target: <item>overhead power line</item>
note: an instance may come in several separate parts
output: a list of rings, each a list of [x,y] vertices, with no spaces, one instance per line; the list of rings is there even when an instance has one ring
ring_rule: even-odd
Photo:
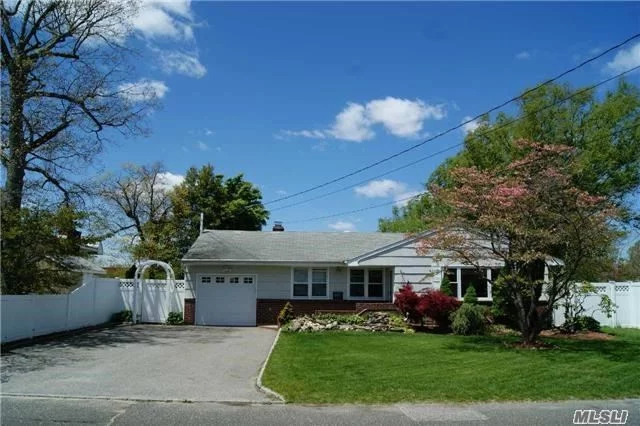
[[[303,200],[278,207],[269,210],[273,212],[293,207],[330,196],[370,182],[376,179],[387,176],[396,172],[410,167],[449,151],[453,150],[465,144],[464,141],[432,153],[418,159],[397,167],[388,171],[344,187]],[[551,108],[561,104],[573,98],[610,82],[634,71],[640,69],[639,65],[587,87],[579,90],[567,96],[541,108],[498,126],[490,128],[484,131],[475,133],[475,136],[482,137],[499,130]]]
[[[416,199],[428,193],[426,190],[417,194],[407,197],[372,205],[362,208],[321,216],[290,221],[282,221],[287,224],[308,222],[332,218],[374,209],[411,200]],[[603,140],[624,132],[630,130],[640,127],[640,122],[620,129],[607,135],[606,138],[599,138],[595,140]]]
[[[291,221],[285,221],[286,224],[307,222],[331,218],[341,216],[347,214],[351,214],[373,209],[399,203],[404,201],[408,201],[426,194],[428,191],[424,191],[417,194],[411,196],[377,204],[362,208],[329,215],[299,220]]]
[[[416,149],[425,144],[463,127],[465,125],[471,123],[487,114],[494,112],[515,101],[521,99],[527,95],[575,71],[617,49],[640,37],[640,32],[617,44],[612,46],[598,54],[589,58],[575,66],[553,77],[548,79],[532,88],[527,90],[521,94],[506,101],[457,125],[435,135],[396,153],[383,158],[353,171],[303,190],[263,203],[265,205],[271,204],[302,195],[343,180],[391,160],[406,153]]]

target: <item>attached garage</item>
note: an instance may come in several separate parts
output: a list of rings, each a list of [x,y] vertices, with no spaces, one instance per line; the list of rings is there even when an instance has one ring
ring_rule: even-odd
[[[256,326],[256,318],[257,280],[257,275],[245,275],[199,274],[196,281],[196,293],[195,324],[200,325],[225,326]]]

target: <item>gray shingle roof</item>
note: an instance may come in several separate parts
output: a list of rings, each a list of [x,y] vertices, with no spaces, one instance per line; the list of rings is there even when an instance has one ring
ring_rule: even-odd
[[[278,261],[287,262],[333,262],[339,263],[379,248],[400,241],[406,237],[401,233],[381,233],[377,232],[363,233],[355,232],[351,233],[339,232],[271,232],[247,231],[207,230],[198,238],[183,259],[187,261],[204,260],[251,261],[274,262]]]

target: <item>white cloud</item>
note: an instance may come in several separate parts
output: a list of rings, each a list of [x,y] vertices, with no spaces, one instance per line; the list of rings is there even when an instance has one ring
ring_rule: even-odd
[[[372,181],[362,186],[355,187],[354,190],[356,194],[361,195],[367,198],[384,198],[397,195],[406,192],[406,184],[401,182],[389,179],[381,179]]]
[[[213,135],[214,132],[211,130],[207,128],[205,128],[204,132],[205,136],[209,136]]]
[[[163,81],[145,79],[141,79],[133,83],[124,83],[119,86],[120,95],[132,102],[137,102],[146,101],[163,98],[169,89]]]
[[[403,138],[414,138],[423,136],[429,132],[423,132],[424,122],[429,119],[440,120],[446,116],[446,110],[444,105],[430,105],[419,99],[413,100],[390,97],[382,99],[374,99],[365,104],[350,102],[345,107],[336,117],[330,128],[325,130],[283,130],[274,137],[282,140],[286,136],[302,137],[318,139],[324,139],[330,137],[341,140],[356,142],[361,142],[375,137],[374,126],[380,124],[392,135]]]
[[[319,130],[302,130],[298,131],[290,130],[281,130],[279,135],[286,137],[301,137],[315,139],[325,139],[327,136],[323,131]]]
[[[527,60],[531,58],[532,56],[532,54],[528,51],[521,51],[515,55],[515,58],[519,60]]]
[[[170,189],[178,185],[184,181],[184,175],[174,174],[170,172],[158,173],[158,186],[162,189]]]
[[[201,141],[199,141],[197,142],[197,146],[200,150],[204,151],[208,151],[209,149],[208,145]]]
[[[615,56],[612,61],[608,62],[605,67],[605,70],[612,74],[620,73],[632,68],[640,65],[640,42],[639,42],[627,49],[619,51]]]
[[[329,225],[328,224],[329,228],[339,231],[348,232],[354,231],[356,227],[354,223],[346,221],[338,221]]]
[[[476,120],[468,121],[472,119],[472,117],[470,116],[466,116],[462,119],[461,123],[469,122],[463,125],[462,127],[462,131],[466,134],[473,132],[481,126],[480,120]]]
[[[359,142],[373,138],[376,134],[370,129],[371,123],[366,114],[366,110],[364,106],[356,103],[349,103],[345,109],[338,114],[332,127],[328,132],[335,138],[350,141]]]
[[[289,193],[285,190],[280,189],[276,191],[276,194],[279,195],[283,196],[288,194]]]
[[[190,0],[147,0],[143,1],[137,14],[132,19],[132,25],[135,31],[147,38],[164,38],[188,40],[193,39],[193,28],[194,24]]]
[[[202,64],[199,59],[198,53],[191,53],[175,50],[169,50],[153,49],[159,56],[160,66],[163,72],[170,74],[176,73],[190,77],[198,78],[202,78],[207,72],[206,68]]]
[[[396,202],[395,203],[396,206],[400,207],[404,207],[418,195],[422,193],[421,191],[408,191],[401,193],[397,194],[394,198]]]
[[[404,138],[418,137],[423,128],[423,124],[426,119],[432,119],[439,120],[445,117],[446,113],[443,105],[427,105],[421,99],[411,100],[388,97],[384,99],[374,100],[368,103],[366,107],[367,111],[367,116],[372,123],[380,123],[393,135]]]

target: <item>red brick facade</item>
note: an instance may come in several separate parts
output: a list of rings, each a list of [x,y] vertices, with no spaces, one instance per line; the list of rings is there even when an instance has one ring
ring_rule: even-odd
[[[359,312],[366,310],[371,311],[397,311],[397,307],[393,303],[389,302],[357,302],[356,305],[356,311]]]
[[[292,304],[295,316],[307,314],[313,314],[317,312],[347,312],[356,313],[365,310],[385,311],[396,310],[395,306],[389,302],[375,302],[377,303],[339,300],[305,300],[273,299],[257,299],[256,318],[257,325],[269,325],[277,323],[277,317],[280,311],[288,301]]]
[[[293,306],[294,314],[297,316],[305,314],[312,314],[318,311],[351,311],[355,313],[357,304],[355,301],[323,300],[299,300],[277,299],[257,299],[256,320],[258,325],[276,324],[278,314],[285,304],[289,301]]]
[[[188,299],[184,299],[184,312],[183,323],[189,325],[195,325],[195,298],[190,298]]]

